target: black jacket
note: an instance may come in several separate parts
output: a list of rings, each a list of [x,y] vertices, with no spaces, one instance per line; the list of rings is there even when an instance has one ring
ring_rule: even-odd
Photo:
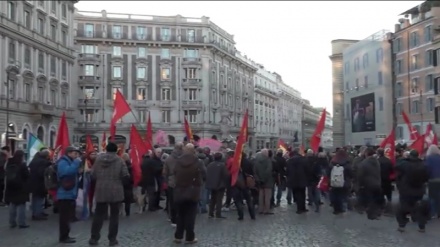
[[[162,174],[162,170],[163,166],[162,162],[160,158],[152,157],[154,158],[145,157],[143,160],[142,167],[141,165],[142,173],[142,181],[141,183],[143,188],[161,186],[158,184]]]
[[[29,180],[30,192],[34,195],[41,197],[45,197],[47,193],[47,191],[45,187],[44,175],[46,168],[50,166],[51,162],[47,159],[44,157],[42,157],[37,153],[32,160],[29,165],[30,176]]]
[[[305,157],[297,155],[293,157],[287,161],[287,186],[290,188],[303,188],[307,187],[307,172],[306,168],[307,164],[307,160]]]
[[[124,202],[126,203],[130,203],[134,202],[134,198],[133,189],[134,185],[132,169],[132,165],[130,161],[125,161],[130,177],[128,180],[124,181]]]
[[[306,171],[307,173],[307,180],[308,186],[317,186],[320,180],[322,174],[322,170],[319,163],[318,162],[318,158],[315,156],[308,156],[310,157],[306,157],[307,161]]]
[[[23,204],[29,201],[29,192],[28,188],[29,176],[29,171],[26,164],[24,162],[20,164],[15,164],[8,162],[7,166],[12,165],[18,165],[19,167],[18,175],[21,177],[22,186],[14,188],[9,187],[6,183],[5,196],[4,194],[5,203],[10,204],[8,203],[19,204]]]
[[[378,158],[379,164],[380,162],[381,172],[381,176],[382,184],[391,182],[391,176],[394,170],[394,167],[391,160],[389,158],[382,156]]]
[[[282,178],[286,176],[286,168],[287,164],[286,160],[282,157],[284,155],[281,153],[277,153],[274,159],[276,160],[277,165],[277,169],[278,173]]]
[[[428,170],[426,166],[422,160],[418,158],[410,158],[412,157],[406,159],[402,159],[400,164],[396,167],[397,179],[396,184],[398,188],[400,196],[410,196],[419,197],[424,195],[426,191],[426,184],[429,179],[429,174]],[[416,167],[425,168],[424,174],[420,174],[416,179],[423,182],[419,186],[415,186],[409,182],[417,175],[412,172]]]

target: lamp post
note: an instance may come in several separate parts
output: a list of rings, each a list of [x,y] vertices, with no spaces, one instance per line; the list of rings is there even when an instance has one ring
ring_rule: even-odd
[[[6,125],[5,136],[5,146],[8,146],[9,140],[9,108],[10,86],[10,71],[7,71],[7,78],[5,83],[6,85],[6,122],[5,127]]]

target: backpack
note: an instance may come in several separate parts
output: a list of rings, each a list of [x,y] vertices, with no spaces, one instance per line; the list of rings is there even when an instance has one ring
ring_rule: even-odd
[[[331,187],[340,188],[344,187],[345,182],[344,175],[344,167],[338,164],[332,168],[330,178],[330,183]]]
[[[20,171],[20,166],[17,164],[6,164],[5,174],[6,186],[12,189],[19,189],[23,187],[23,183]]]
[[[423,164],[410,164],[407,171],[406,175],[408,184],[412,187],[419,188],[425,184],[428,181],[429,177],[428,171],[425,165]]]
[[[54,163],[54,165],[51,165],[45,169],[44,175],[44,179],[45,187],[47,190],[53,190],[57,189],[59,184],[58,181],[57,171],[57,167]]]

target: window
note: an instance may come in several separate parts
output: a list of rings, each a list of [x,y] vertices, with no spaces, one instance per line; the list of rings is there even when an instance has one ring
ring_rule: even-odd
[[[378,85],[383,85],[383,76],[382,71],[378,71]]]
[[[62,9],[62,18],[65,19],[67,18],[67,8],[66,4],[62,4],[61,11]]]
[[[138,117],[139,121],[143,123],[146,122],[146,111],[142,110],[139,110],[138,113]]]
[[[114,66],[113,69],[113,78],[122,78],[122,67],[120,66]]]
[[[31,67],[31,50],[30,48],[26,46],[24,52],[24,62],[26,67],[29,68]]]
[[[56,36],[57,32],[57,29],[56,24],[51,24],[51,39],[54,41],[56,41],[56,38],[57,34]]]
[[[67,31],[63,30],[62,31],[61,33],[62,35],[61,39],[62,37],[62,45],[66,46],[67,44]]]
[[[137,88],[136,100],[146,100],[147,98],[146,88],[142,88],[144,87],[140,88]]]
[[[172,79],[170,77],[170,68],[162,68],[161,71],[161,79],[164,80],[168,80]]]
[[[146,77],[146,68],[144,67],[138,67],[137,70],[137,79],[145,79]]]
[[[349,83],[347,80],[345,83],[345,88],[348,92],[349,88]]]
[[[164,123],[168,123],[170,122],[170,118],[171,112],[168,110],[163,110],[162,113],[162,122]]]
[[[27,83],[24,83],[24,91],[23,89],[24,93],[24,98],[25,102],[31,102],[31,85]]]
[[[368,67],[369,63],[368,54],[364,54],[363,57],[363,67],[364,69]]]
[[[425,66],[432,66],[434,63],[434,54],[433,50],[427,50],[425,53]]]
[[[376,62],[378,63],[382,63],[383,61],[383,50],[384,49],[380,48],[376,50]]]
[[[13,21],[15,21],[16,17],[16,6],[14,2],[12,1],[8,1],[7,12],[7,18]]]
[[[196,77],[196,73],[197,69],[195,68],[185,68],[184,71],[185,71],[185,75],[187,79],[196,79],[197,75]]]
[[[402,39],[400,38],[398,38],[394,40],[393,43],[393,49],[395,53],[397,53],[401,51],[402,49]]]
[[[355,82],[355,89],[358,90],[359,88],[359,79],[356,79]]]
[[[189,123],[197,123],[197,116],[198,114],[196,110],[188,110],[184,111],[184,114]]]
[[[40,71],[43,71],[45,67],[44,64],[44,56],[43,52],[40,51],[38,55],[38,67]]]
[[[56,13],[57,1],[52,1],[51,4],[51,11],[52,13]]]
[[[16,50],[15,41],[10,41],[9,46],[9,59],[13,61],[17,60],[16,59]]]
[[[417,100],[413,101],[412,100],[411,109],[411,113],[415,114],[419,113],[419,101]]]
[[[62,61],[62,77],[65,78],[67,77],[67,63],[66,61]]]
[[[17,90],[15,89],[17,89],[17,85],[16,81],[11,80],[9,83],[9,93],[10,99],[15,99],[16,97]]]
[[[37,21],[37,30],[39,34],[44,35],[44,30],[45,22],[43,18],[41,17],[39,17]]]
[[[167,88],[163,88],[161,91],[161,100],[163,100],[167,101],[171,100],[171,89]]]
[[[56,58],[52,56],[50,62],[50,69],[51,75],[55,75],[56,73]]]
[[[435,106],[435,102],[434,98],[427,98],[426,101],[426,110],[427,112],[431,112],[434,111]]]
[[[170,58],[170,50],[165,48],[164,47],[161,51],[161,58]]]
[[[94,65],[85,65],[84,68],[84,72],[85,76],[94,76]]]
[[[117,91],[120,91],[118,92],[123,93],[122,88],[119,86],[113,86],[112,89],[112,99],[114,100],[116,96]]]
[[[368,88],[368,76],[364,76],[364,87],[367,88]]]
[[[117,25],[114,25],[112,29],[112,32],[113,38],[118,39],[120,39],[122,35],[121,34],[121,26]]]
[[[55,106],[56,104],[56,91],[55,89],[51,89],[50,92],[50,104]]]
[[[92,99],[94,97],[95,93],[95,89],[94,87],[86,86],[84,89],[84,95],[86,99]]]
[[[397,115],[401,115],[402,113],[402,103],[397,103],[396,106],[396,113]]]
[[[146,56],[146,52],[147,52],[145,47],[139,47],[138,50],[138,57],[145,58]]]
[[[344,65],[344,74],[347,75],[348,75],[350,67],[350,63],[348,62],[347,61]]]
[[[85,24],[85,37],[94,37],[94,25],[92,24]]]
[[[161,40],[164,41],[170,41],[170,29],[168,28],[162,28],[161,31]]]
[[[359,58],[356,58],[354,61],[354,71],[358,71],[360,68]]]
[[[93,45],[82,45],[81,48],[81,52],[87,54],[97,54],[97,47]]]
[[[403,137],[403,133],[404,131],[402,126],[397,126],[396,131],[396,139],[403,139],[404,135]]]
[[[424,39],[425,43],[431,42],[432,40],[432,27],[430,24],[428,27],[427,25],[424,29]]]
[[[62,91],[61,98],[61,107],[66,108],[67,108],[67,93],[63,92]]]
[[[44,94],[44,88],[42,87],[38,87],[37,94],[38,92],[38,101],[40,102],[44,102],[45,95]]]
[[[138,26],[136,32],[137,33],[137,37],[139,40],[143,40],[146,39],[146,28],[141,26]]]
[[[90,109],[86,109],[85,111],[84,109],[84,121],[87,122],[94,122],[94,117],[95,113],[94,110]]]
[[[189,29],[187,35],[188,42],[195,42],[195,30],[193,29]]]
[[[383,111],[384,105],[383,97],[379,97],[379,111]]]
[[[24,18],[23,22],[26,28],[30,29],[32,28],[31,25],[32,20],[31,13],[28,11],[24,11],[24,15],[23,18]]]
[[[198,50],[196,49],[186,49],[185,52],[184,56],[187,58],[197,58],[199,57],[198,52]]]
[[[433,90],[434,90],[434,79],[432,74],[425,76],[425,92],[427,92]]]
[[[417,46],[418,46],[419,40],[418,33],[416,32],[412,32],[410,35],[410,47],[413,48]]]
[[[413,78],[411,82],[411,89],[413,93],[418,92],[419,88],[420,90],[419,85],[419,81],[417,77],[415,78]]]
[[[397,60],[396,63],[396,73],[399,74],[403,73],[403,64],[402,60]]]
[[[188,100],[197,100],[197,90],[195,89],[189,89],[188,94]]]
[[[113,46],[113,55],[116,56],[120,56],[122,55],[122,51],[120,46]]]
[[[418,55],[412,55],[411,60],[411,70],[417,70],[418,68]]]

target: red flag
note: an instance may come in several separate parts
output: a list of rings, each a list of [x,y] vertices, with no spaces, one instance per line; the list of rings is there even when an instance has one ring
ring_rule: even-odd
[[[244,147],[244,145],[246,142],[248,127],[248,110],[246,110],[243,120],[238,139],[236,145],[233,159],[233,163],[231,169],[231,186],[234,186],[237,180],[239,171],[241,164],[242,154]]]
[[[193,143],[194,139],[193,141],[193,135],[192,130],[186,117],[184,117],[184,127],[187,138],[187,140],[189,143]]]
[[[107,144],[106,132],[104,131],[103,133],[101,145],[102,152],[105,152]]]
[[[70,142],[69,133],[65,112],[63,112],[62,116],[59,123],[55,145],[56,149],[59,149],[58,156],[59,157],[63,155],[66,148],[66,147],[70,146]]]
[[[325,127],[326,113],[326,108],[324,108],[322,112],[319,120],[315,130],[312,137],[311,138],[310,142],[311,148],[315,153],[318,152],[319,147],[321,140],[321,135]]]
[[[86,154],[89,154],[95,152],[95,149],[91,138],[90,135],[87,134],[86,139]]]
[[[282,139],[279,139],[278,142],[278,148],[283,150],[283,153],[287,152],[287,146]]]
[[[111,138],[113,141],[116,133],[116,122],[118,121],[124,116],[130,112],[131,112],[131,109],[124,97],[118,89],[116,92],[114,102],[114,106],[113,115],[111,121],[110,130]]]
[[[409,148],[414,150],[418,151],[419,155],[422,155],[424,150],[425,139],[424,135],[419,135],[419,137],[411,144]]]
[[[151,145],[153,142],[153,131],[152,126],[150,113],[149,112],[147,123],[146,132],[146,136],[145,141],[147,142]]]
[[[404,111],[402,111],[402,115],[403,119],[407,126],[410,134],[410,140],[417,140],[420,135],[417,130],[414,126],[413,127],[409,118]]]
[[[385,150],[385,154],[395,165],[395,131],[393,128],[391,132],[382,142],[381,141],[380,148],[387,149]]]
[[[141,166],[141,161],[142,155],[139,151],[144,145],[144,143],[142,139],[135,126],[133,125],[131,126],[130,135],[130,149],[129,153],[131,160],[132,166],[132,170],[134,186],[137,186],[141,180],[142,175]]]
[[[425,134],[425,141],[427,145],[427,146],[434,145],[438,146],[438,141],[437,136],[432,127],[432,125],[430,122],[427,126]]]

